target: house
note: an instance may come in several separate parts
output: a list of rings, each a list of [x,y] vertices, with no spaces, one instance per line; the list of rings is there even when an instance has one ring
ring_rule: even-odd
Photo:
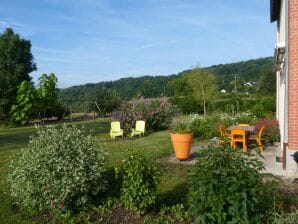
[[[253,87],[253,84],[250,82],[246,82],[244,85],[244,86],[249,87]]]
[[[283,153],[283,169],[285,169],[288,177],[297,177],[297,165],[292,156],[298,149],[298,0],[270,0],[270,16],[271,22],[276,22],[277,26],[277,31],[274,57],[277,80],[276,105],[276,115],[279,122],[281,139],[280,140]]]

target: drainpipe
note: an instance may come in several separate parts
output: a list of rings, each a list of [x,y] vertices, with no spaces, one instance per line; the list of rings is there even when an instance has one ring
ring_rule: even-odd
[[[284,123],[285,127],[284,126],[284,131],[283,136],[284,134],[283,153],[283,162],[282,167],[285,171],[286,169],[286,160],[287,156],[288,139],[288,90],[289,92],[288,85],[288,75],[289,69],[288,71],[289,55],[289,26],[288,28],[289,21],[289,17],[288,15],[289,11],[288,0],[285,0],[285,12],[286,10],[285,17],[286,24],[285,27],[285,38],[286,42],[285,61],[285,89],[286,87],[285,96],[285,119]]]

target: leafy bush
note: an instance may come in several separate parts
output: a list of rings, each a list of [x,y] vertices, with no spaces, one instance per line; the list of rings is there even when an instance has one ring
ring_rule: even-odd
[[[180,109],[183,114],[186,114],[199,112],[203,112],[203,108],[202,108],[194,97],[195,96],[189,95],[191,96],[179,97],[172,97],[170,101]]]
[[[193,116],[192,114],[191,121],[192,119],[191,125],[191,129],[195,138],[207,140],[213,138],[211,137],[217,136],[219,135],[218,130],[218,125],[220,121],[220,117],[217,115],[213,115],[205,117],[201,116]]]
[[[139,99],[135,99],[128,102],[123,103],[117,110],[112,113],[112,119],[120,121],[123,128],[125,132],[130,132],[131,128],[135,127],[135,120],[146,120],[146,131],[160,130],[168,128],[175,113],[175,107],[170,104],[166,98],[156,99],[147,99],[141,98]]]
[[[258,121],[255,125],[256,129],[259,130],[263,126],[265,126],[263,134],[263,137],[267,143],[271,143],[274,142],[279,141],[280,136],[279,129],[279,124],[277,120],[276,119],[272,119],[266,118]]]
[[[143,212],[155,204],[156,196],[156,189],[159,178],[159,172],[155,165],[149,163],[149,162],[143,155],[139,154],[135,154],[130,156],[127,160],[124,160],[123,165],[116,173],[118,173],[122,183],[120,193],[121,200],[128,209],[131,209],[139,212]]]
[[[252,114],[248,112],[242,112],[244,113],[239,113],[234,116],[234,121],[235,119],[236,124],[254,124],[256,120],[256,117]]]
[[[80,130],[74,126],[69,126],[63,125],[60,127],[50,127],[38,130],[38,135],[30,140],[27,148],[22,149],[20,155],[13,159],[10,165],[11,170],[8,177],[11,189],[11,194],[17,204],[28,210],[47,211],[52,209],[57,210],[74,210],[83,206],[92,201],[92,198],[104,191],[106,186],[106,182],[103,175],[105,171],[105,154],[94,137],[85,134]]]
[[[250,154],[243,156],[242,152],[235,151],[228,147],[215,148],[211,146],[209,149],[200,151],[198,155],[198,162],[188,177],[189,187],[189,196],[188,194],[191,215],[193,215],[196,223],[216,223],[220,224],[229,223],[262,223],[268,216],[270,209],[274,207],[274,200],[276,192],[276,187],[266,188],[263,184],[260,172],[263,168],[263,164]]]
[[[261,118],[265,117],[272,116],[276,110],[276,108],[275,97],[264,97],[260,99],[260,100],[252,109],[253,115],[254,113],[256,117]]]
[[[222,124],[226,127],[237,124],[242,123],[254,124],[256,119],[252,114],[248,113],[239,113],[234,116],[233,116],[226,114],[215,114],[208,116],[205,117],[195,114],[190,115],[191,123],[191,129],[195,137],[203,140],[207,140],[213,138],[211,137],[219,136],[219,132],[218,127],[221,123]]]

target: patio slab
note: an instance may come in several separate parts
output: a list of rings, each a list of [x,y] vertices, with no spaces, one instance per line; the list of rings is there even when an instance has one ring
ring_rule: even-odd
[[[285,170],[282,169],[282,162],[278,162],[276,158],[277,157],[281,157],[282,155],[282,151],[278,142],[273,145],[269,146],[268,145],[262,154],[263,158],[260,156],[258,156],[259,159],[264,162],[265,170],[261,172],[264,173],[270,173],[281,178],[287,178],[287,174]],[[219,140],[215,138],[213,139],[209,141],[200,142],[192,146],[190,154],[190,158],[186,161],[180,161],[176,159],[174,153],[167,158],[167,161],[170,163],[188,165],[193,165],[197,163],[198,161],[196,158],[196,153],[201,150],[206,150],[210,144],[217,145],[219,144]],[[298,178],[298,171],[297,174],[295,178]]]

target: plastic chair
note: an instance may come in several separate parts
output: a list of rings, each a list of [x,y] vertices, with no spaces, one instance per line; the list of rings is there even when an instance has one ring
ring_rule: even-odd
[[[224,125],[222,124],[218,126],[218,127],[220,134],[220,143],[221,145],[225,145],[226,141],[226,140],[231,138],[230,134],[228,134]]]
[[[232,129],[231,132],[231,146],[234,150],[236,148],[236,144],[238,143],[242,143],[243,152],[247,152],[247,147],[248,149],[247,145],[248,141],[247,136],[245,130],[237,129]]]
[[[123,138],[123,129],[120,128],[120,122],[118,121],[113,121],[115,122],[111,122],[111,124],[110,135],[112,139],[115,139],[115,137],[120,136]]]
[[[132,137],[137,135],[141,137],[143,135],[144,137],[145,133],[145,121],[136,121],[136,125],[134,129],[132,129],[131,136]]]
[[[257,135],[251,135],[249,138],[250,141],[255,141],[257,144],[257,148],[258,148],[260,152],[264,152],[263,151],[265,147],[263,144],[263,141],[262,136],[265,126],[263,125],[260,129]]]

